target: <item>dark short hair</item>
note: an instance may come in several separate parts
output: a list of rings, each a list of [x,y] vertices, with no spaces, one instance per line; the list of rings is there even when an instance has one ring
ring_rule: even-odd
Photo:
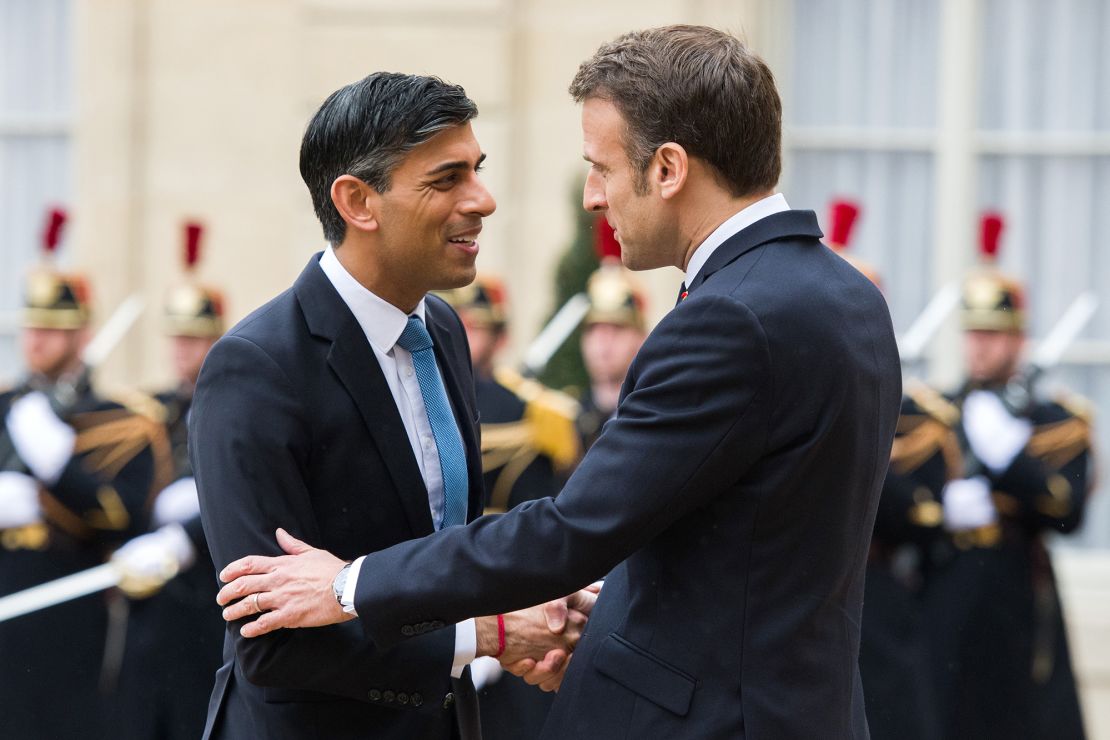
[[[300,173],[310,192],[315,212],[322,225],[325,239],[334,245],[343,241],[347,226],[332,202],[330,192],[333,182],[345,173],[359,178],[382,194],[389,190],[391,174],[408,152],[444,129],[463,124],[477,116],[477,107],[461,86],[449,84],[436,77],[377,72],[331,93],[307,125],[300,151]]]
[[[772,74],[766,64],[733,35],[706,26],[674,25],[628,33],[600,47],[593,57],[582,63],[568,90],[577,102],[593,97],[613,102],[627,124],[625,147],[630,162],[638,173],[637,190],[646,191],[646,169],[658,146],[673,141],[711,165],[731,194],[738,197],[757,194],[774,188],[781,173],[781,103]]]

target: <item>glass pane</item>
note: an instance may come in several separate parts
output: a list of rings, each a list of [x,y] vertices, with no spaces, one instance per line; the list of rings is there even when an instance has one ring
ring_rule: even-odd
[[[49,115],[66,115],[71,110],[71,72],[70,0],[3,0],[0,4],[0,120],[11,120],[22,114]]]
[[[828,127],[929,128],[935,124],[939,3],[935,0],[915,2],[894,2],[890,0],[795,0],[793,18],[795,24],[790,96],[786,103],[786,120],[790,125]]]
[[[1103,0],[984,0],[981,49],[980,113],[981,127],[987,130],[1051,131],[1110,131],[1110,44],[1110,4]]]

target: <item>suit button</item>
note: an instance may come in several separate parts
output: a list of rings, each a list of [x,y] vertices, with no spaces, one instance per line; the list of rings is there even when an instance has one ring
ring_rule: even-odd
[[[419,693],[413,693],[410,698],[411,703],[413,707],[419,708],[423,703],[423,696]]]
[[[452,693],[448,692],[446,695],[443,702],[443,709],[450,709],[454,705],[455,699]]]
[[[382,697],[382,692],[377,689],[373,689],[369,691],[369,699],[373,702],[377,702],[381,701]]]
[[[406,637],[412,637],[415,633],[414,629],[412,625],[404,625],[401,629],[402,635]]]
[[[403,692],[399,692],[396,698],[398,703],[403,706],[408,705],[410,698],[407,694]]]
[[[394,702],[396,698],[396,694],[391,690],[387,690],[383,693],[383,697],[386,703],[390,703]]]

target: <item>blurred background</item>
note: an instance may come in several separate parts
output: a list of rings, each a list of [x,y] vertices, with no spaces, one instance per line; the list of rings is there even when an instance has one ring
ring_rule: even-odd
[[[131,294],[145,298],[147,312],[98,373],[102,386],[161,387],[171,379],[160,320],[164,295],[182,280],[182,223],[192,219],[206,226],[199,279],[224,287],[232,322],[288,286],[323,241],[296,165],[303,126],[327,93],[378,69],[434,74],[463,85],[482,110],[475,131],[489,157],[485,177],[500,206],[484,230],[479,269],[500,275],[507,283],[513,323],[512,352],[519,356],[556,307],[555,268],[577,235],[582,164],[578,111],[565,90],[576,68],[600,43],[632,28],[686,21],[723,27],[747,39],[775,71],[783,94],[786,129],[783,191],[793,207],[816,210],[824,223],[830,201],[847,197],[861,208],[850,252],[879,268],[897,331],[904,334],[937,291],[960,280],[977,261],[978,218],[988,209],[1004,217],[999,265],[1027,283],[1032,339],[1045,335],[1080,292],[1093,289],[1103,302],[1044,387],[1065,386],[1093,401],[1101,455],[1107,452],[1110,404],[1110,251],[1098,247],[1110,226],[1110,2],[1102,0],[285,0],[0,0],[0,379],[11,382],[22,372],[16,341],[23,277],[38,262],[47,209],[64,205],[71,217],[57,262],[88,274],[99,320]],[[1110,738],[1110,501],[1097,489],[1082,532],[1054,543],[1090,731]],[[961,375],[959,333],[951,315],[908,372],[949,388]],[[671,307],[680,272],[669,269],[642,276],[654,320]]]

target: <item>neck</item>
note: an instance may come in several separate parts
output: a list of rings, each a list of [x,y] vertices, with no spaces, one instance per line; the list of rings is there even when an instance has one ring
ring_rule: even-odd
[[[689,194],[690,208],[679,209],[680,213],[686,213],[686,222],[680,232],[688,237],[682,243],[681,262],[675,265],[685,272],[694,253],[718,227],[730,218],[751,205],[773,194],[772,190],[748,196],[734,197],[714,183],[693,189]]]
[[[417,291],[406,285],[403,279],[395,279],[373,256],[375,252],[374,245],[349,238],[342,243],[333,247],[337,259],[347,272],[365,288],[408,315],[416,308],[426,291]]]
[[[611,381],[603,380],[591,383],[591,391],[594,403],[598,408],[604,411],[610,412],[616,408],[618,403],[621,386],[623,381]]]

